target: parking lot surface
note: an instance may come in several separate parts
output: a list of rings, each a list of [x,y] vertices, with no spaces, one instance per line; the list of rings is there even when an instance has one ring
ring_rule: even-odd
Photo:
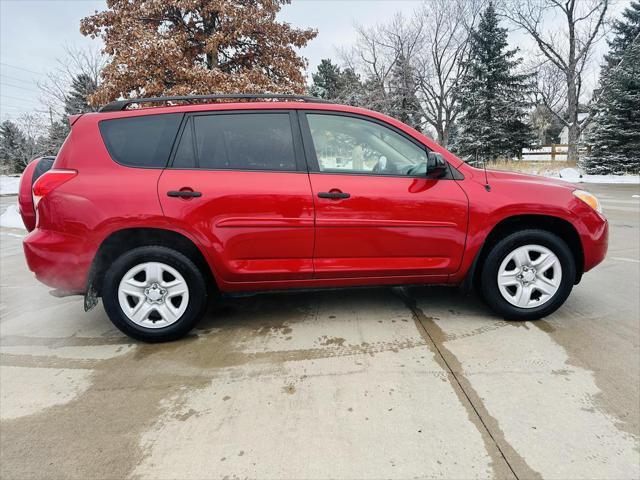
[[[387,288],[262,295],[220,301],[212,305],[200,327],[183,341],[156,345],[137,344],[112,327],[101,306],[85,315],[80,297],[56,299],[28,272],[21,249],[22,230],[0,229],[0,478],[337,478],[520,478],[639,478],[640,472],[640,197],[639,185],[587,185],[601,200],[610,223],[610,251],[604,263],[586,275],[559,312],[539,322],[513,323],[494,317],[478,299],[447,288]],[[0,198],[3,211],[15,197]]]

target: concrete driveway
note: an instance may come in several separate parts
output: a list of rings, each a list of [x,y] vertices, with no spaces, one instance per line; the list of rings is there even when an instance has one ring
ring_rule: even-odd
[[[493,316],[477,298],[444,288],[387,288],[257,296],[223,301],[213,306],[197,331],[184,341],[159,345],[136,344],[113,328],[100,307],[85,315],[80,298],[54,299],[27,271],[20,244],[23,231],[2,229],[0,275],[0,478],[337,478],[520,478],[638,478],[640,474],[640,207],[640,186],[585,186],[601,198],[612,228],[608,260],[583,278],[563,308],[547,320],[528,323],[505,322]],[[2,208],[16,199],[2,197]]]

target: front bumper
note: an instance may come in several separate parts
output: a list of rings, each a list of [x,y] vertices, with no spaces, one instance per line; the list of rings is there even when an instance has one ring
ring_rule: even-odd
[[[580,232],[581,240],[583,246],[584,260],[584,272],[589,271],[603,261],[606,255],[608,248],[609,225],[605,217],[593,211],[587,219],[582,221],[585,225],[585,231]]]

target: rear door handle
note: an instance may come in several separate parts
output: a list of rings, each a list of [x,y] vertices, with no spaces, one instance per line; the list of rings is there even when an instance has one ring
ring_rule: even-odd
[[[350,198],[350,194],[349,193],[337,192],[331,191],[333,192],[319,192],[318,195],[319,198],[334,199],[343,199]]]
[[[180,191],[168,191],[167,194],[170,197],[188,198],[201,197],[202,193],[201,192],[186,190],[182,190]]]

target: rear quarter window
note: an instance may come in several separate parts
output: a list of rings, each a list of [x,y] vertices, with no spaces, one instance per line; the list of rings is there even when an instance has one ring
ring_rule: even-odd
[[[152,115],[105,120],[99,121],[99,128],[106,147],[113,160],[125,166],[152,168],[165,168],[183,115],[182,113],[172,114]]]

